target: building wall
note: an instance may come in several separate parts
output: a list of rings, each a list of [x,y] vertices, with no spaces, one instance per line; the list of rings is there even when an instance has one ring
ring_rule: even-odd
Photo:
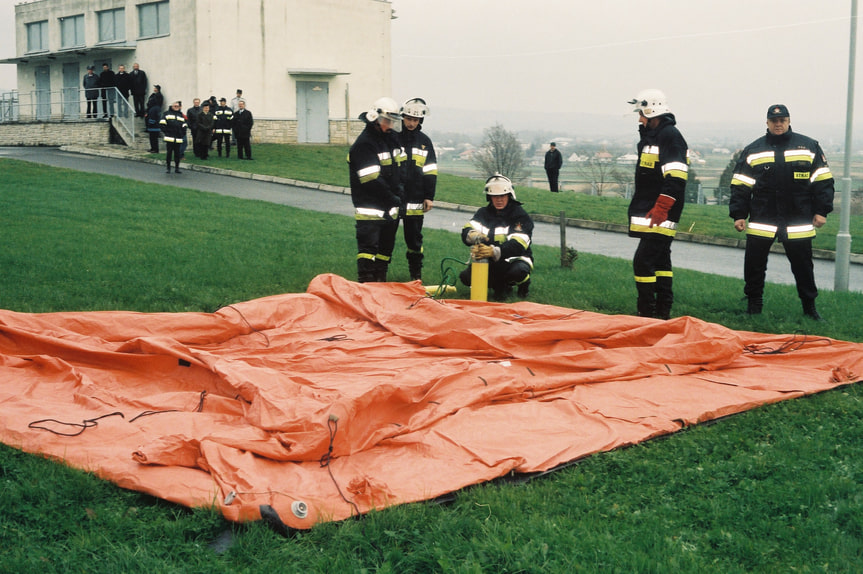
[[[138,0],[41,0],[16,6],[16,57],[29,59],[18,64],[18,84],[20,93],[36,90],[35,67],[49,65],[52,91],[63,89],[63,62],[79,62],[82,77],[88,64],[110,58],[114,72],[121,63],[130,71],[135,61],[147,73],[150,85],[161,84],[166,104],[179,98],[186,109],[195,97],[224,97],[230,101],[240,87],[255,118],[297,121],[297,80],[328,81],[328,111],[332,135],[334,120],[354,119],[380,97],[391,94],[391,2],[384,0],[170,0],[170,34],[158,37],[138,38]],[[125,6],[126,40],[122,46],[98,45],[97,11]],[[60,17],[85,14],[86,53],[80,54],[73,50],[61,51]],[[44,54],[27,54],[27,23],[48,19],[50,59]],[[296,124],[292,135],[296,142]]]
[[[0,145],[7,146],[55,146],[79,144],[110,144],[110,124],[106,122],[87,122],[65,123],[33,122],[23,122],[11,124],[0,124]]]

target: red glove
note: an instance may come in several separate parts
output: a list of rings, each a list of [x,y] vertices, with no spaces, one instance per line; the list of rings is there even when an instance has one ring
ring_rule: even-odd
[[[668,212],[675,202],[675,199],[666,195],[659,195],[653,208],[647,213],[645,217],[650,220],[650,227],[657,226],[667,220]]]

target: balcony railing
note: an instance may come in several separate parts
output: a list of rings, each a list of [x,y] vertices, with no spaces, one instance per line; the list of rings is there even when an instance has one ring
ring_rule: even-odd
[[[68,88],[55,91],[39,90],[32,92],[23,92],[15,91],[0,93],[0,124],[30,122],[71,122],[90,121],[100,119],[113,118],[113,125],[130,144],[135,138],[134,110],[129,101],[121,95],[116,88],[100,88],[98,99],[86,99],[85,89]]]

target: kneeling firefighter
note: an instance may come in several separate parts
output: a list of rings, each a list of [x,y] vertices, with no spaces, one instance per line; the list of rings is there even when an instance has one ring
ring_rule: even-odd
[[[392,98],[384,97],[374,102],[370,109],[358,116],[367,123],[365,128],[351,147],[348,156],[351,196],[355,210],[358,282],[386,282],[388,266],[392,256],[398,224],[399,212],[403,205],[403,187],[398,163],[403,155],[395,133],[402,131],[400,107]]]
[[[531,245],[534,223],[516,197],[511,180],[500,174],[494,174],[485,182],[485,192],[488,205],[479,209],[462,230],[462,241],[471,247],[472,259],[476,261],[487,259],[489,263],[488,282],[497,300],[505,299],[511,292],[513,286],[518,286],[517,293],[520,298],[528,297],[533,266]],[[471,286],[472,264],[459,275],[463,284]]]

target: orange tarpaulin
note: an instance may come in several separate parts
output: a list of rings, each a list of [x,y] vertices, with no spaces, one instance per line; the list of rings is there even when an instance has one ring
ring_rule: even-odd
[[[584,456],[677,431],[683,426],[857,381],[863,371],[863,345],[813,337],[739,332],[686,316],[668,321],[593,313],[526,302],[503,304],[426,298],[420,282],[356,284],[331,274],[315,278],[305,294],[285,294],[231,305],[212,313],[70,312],[33,315],[0,310],[0,439],[7,445],[61,459],[122,486],[189,506],[216,505],[229,520],[256,520],[269,505],[288,526],[300,529],[390,505],[428,499],[507,474],[544,471]]]

